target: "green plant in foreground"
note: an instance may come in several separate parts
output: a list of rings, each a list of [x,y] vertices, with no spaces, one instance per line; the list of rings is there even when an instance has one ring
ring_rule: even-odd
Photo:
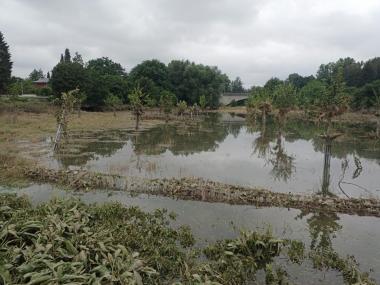
[[[259,269],[264,270],[267,284],[286,284],[287,272],[276,264],[275,257],[288,255],[290,261],[300,264],[305,257],[304,248],[300,242],[273,238],[272,233],[243,232],[237,239],[223,240],[208,246],[203,250],[204,258],[200,260],[198,252],[193,249],[194,239],[188,227],[171,228],[170,221],[174,217],[165,210],[157,210],[151,213],[146,213],[135,207],[126,208],[117,203],[98,205],[86,205],[74,199],[64,200],[54,200],[33,208],[27,199],[11,195],[0,195],[0,284],[227,284],[245,284],[254,280]],[[367,275],[361,273],[353,263],[341,258],[333,252],[322,255],[317,251],[310,254],[316,268],[331,268],[342,272],[346,284],[372,284]]]

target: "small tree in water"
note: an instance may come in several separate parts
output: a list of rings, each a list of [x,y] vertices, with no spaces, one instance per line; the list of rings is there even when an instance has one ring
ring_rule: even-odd
[[[320,100],[319,105],[321,109],[321,113],[317,120],[326,120],[327,122],[326,136],[330,136],[332,119],[334,117],[340,115],[344,113],[348,110],[349,101],[349,97],[346,92],[344,80],[343,75],[343,69],[339,68],[337,72],[332,79],[331,83],[328,87],[327,91]]]
[[[205,95],[201,95],[199,99],[200,108],[201,108],[203,112],[206,108],[207,103],[206,98],[206,96]]]
[[[297,99],[296,90],[293,85],[289,84],[280,84],[275,87],[275,88],[273,92],[273,103],[276,108],[278,108],[279,113],[278,114],[278,121],[282,124],[286,119],[286,114],[295,106]]]
[[[143,112],[143,99],[144,95],[141,88],[136,86],[128,96],[132,110],[133,114],[135,115],[136,121],[136,125],[135,129],[138,130],[140,118],[142,116]]]
[[[161,93],[160,102],[160,107],[164,112],[166,116],[166,121],[168,121],[170,113],[175,105],[176,99],[175,95],[172,92],[168,91],[164,91]]]
[[[60,98],[56,101],[59,105],[60,106],[56,114],[57,126],[58,124],[57,131],[54,146],[54,150],[56,150],[60,143],[62,135],[65,139],[67,137],[68,123],[68,117],[70,112],[72,112],[77,99],[75,95],[79,92],[79,89],[75,89],[68,92],[63,92]]]
[[[185,101],[181,100],[181,101],[177,103],[178,113],[178,115],[182,116],[181,117],[181,119],[186,111],[187,107],[187,103]]]
[[[116,112],[117,106],[118,106],[122,105],[122,101],[118,96],[111,94],[109,96],[108,95],[104,101],[104,102],[106,106],[112,109],[114,116],[115,118],[116,116]]]
[[[247,103],[247,108],[249,112],[253,115],[254,119],[256,119],[256,115],[259,110],[261,112],[262,122],[265,126],[266,122],[266,118],[272,109],[272,101],[270,97],[269,96],[268,91],[264,88],[257,88],[249,97]]]

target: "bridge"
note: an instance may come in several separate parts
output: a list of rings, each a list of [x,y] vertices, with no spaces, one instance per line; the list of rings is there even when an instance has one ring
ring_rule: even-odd
[[[228,105],[232,103],[233,102],[237,102],[245,100],[248,98],[249,93],[245,92],[246,93],[241,93],[225,92],[227,93],[222,93],[220,99],[220,104],[223,105]]]

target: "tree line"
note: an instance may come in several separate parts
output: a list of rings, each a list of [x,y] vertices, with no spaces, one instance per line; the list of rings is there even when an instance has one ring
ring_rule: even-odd
[[[229,88],[230,82],[228,76],[224,74],[217,68],[195,63],[185,60],[173,60],[167,65],[155,59],[144,61],[133,68],[128,74],[122,65],[106,57],[99,58],[90,60],[86,63],[83,62],[82,58],[78,53],[72,58],[68,49],[66,49],[59,62],[53,69],[51,75],[51,86],[54,95],[59,96],[63,92],[77,88],[86,94],[86,99],[84,103],[87,107],[94,108],[100,107],[107,104],[111,99],[116,97],[123,103],[129,103],[130,94],[136,88],[140,88],[144,95],[143,98],[144,104],[152,107],[158,106],[163,98],[172,97],[176,102],[184,101],[189,104],[199,103],[202,96],[206,98],[207,106],[214,109],[218,106],[220,93]]]
[[[359,62],[350,57],[338,59],[338,61],[320,65],[315,75],[306,76],[302,76],[296,73],[290,74],[284,81],[276,77],[271,78],[261,87],[254,86],[250,90],[251,95],[250,104],[252,105],[254,101],[267,101],[280,108],[298,107],[305,109],[313,107],[325,107],[331,104],[336,104],[345,105],[355,110],[361,109],[376,108],[380,108],[380,58],[376,57],[365,62]]]
[[[41,95],[53,95],[57,97],[61,96],[62,92],[67,92],[78,88],[82,93],[83,105],[89,108],[98,108],[113,102],[129,103],[129,94],[138,87],[143,94],[143,104],[150,106],[157,106],[166,98],[171,98],[178,103],[185,102],[188,106],[202,103],[211,108],[218,108],[220,93],[225,92],[250,92],[255,99],[250,99],[251,103],[266,97],[276,105],[296,106],[304,108],[326,105],[331,101],[331,92],[335,92],[334,85],[339,82],[339,92],[345,94],[337,97],[343,98],[348,106],[353,109],[359,109],[377,107],[380,103],[380,58],[378,57],[362,62],[349,57],[325,64],[321,64],[315,75],[303,76],[296,73],[291,74],[284,80],[274,77],[268,80],[263,87],[254,86],[249,89],[245,89],[240,78],[231,80],[216,67],[199,64],[185,60],[173,60],[169,63],[165,64],[155,59],[145,61],[132,68],[128,74],[123,66],[107,57],[98,58],[84,62],[81,55],[76,52],[72,57],[68,48],[64,51],[53,70],[45,75],[42,70],[33,70],[27,79],[11,77],[12,63],[8,45],[5,41],[0,31],[0,94],[37,93]],[[36,89],[32,82],[43,77],[50,78],[49,88]]]

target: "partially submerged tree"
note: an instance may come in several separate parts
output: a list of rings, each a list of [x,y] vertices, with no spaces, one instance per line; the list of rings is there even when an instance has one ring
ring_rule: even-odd
[[[131,107],[136,119],[136,124],[135,129],[138,130],[140,118],[142,116],[143,112],[143,102],[144,94],[139,86],[136,86],[132,91],[128,96],[128,97]]]
[[[265,126],[266,122],[266,118],[272,109],[272,101],[266,88],[256,88],[251,94],[248,99],[247,104],[248,111],[254,114],[254,118],[256,118],[257,111],[261,111],[262,122]]]
[[[178,115],[182,116],[180,117],[182,118],[187,109],[187,103],[184,101],[182,100],[177,103]]]
[[[276,108],[278,108],[278,119],[280,123],[283,123],[286,119],[286,114],[292,109],[290,108],[294,108],[297,102],[297,95],[296,90],[293,85],[292,85],[288,83],[283,83],[285,84],[280,84],[275,87],[272,97],[273,97],[273,103]]]
[[[350,99],[347,93],[346,94],[345,83],[343,77],[343,71],[340,67],[333,77],[327,89],[327,91],[321,99],[319,103],[320,103],[321,113],[318,119],[319,121],[324,120],[327,122],[326,136],[330,136],[332,119],[336,116],[340,115],[347,111],[349,107],[349,103]]]
[[[79,93],[79,89],[75,89],[68,92],[64,92],[62,93],[60,98],[56,100],[57,104],[58,102],[59,108],[56,114],[57,125],[57,131],[54,143],[54,150],[56,150],[59,146],[61,141],[62,135],[65,139],[67,137],[68,123],[68,118],[69,114],[73,111],[74,106],[76,102],[76,98],[75,96],[78,91]]]
[[[205,95],[201,95],[199,98],[199,104],[202,111],[205,111],[207,104],[206,97]]]
[[[122,101],[118,96],[111,94],[104,100],[105,105],[110,108],[111,108],[115,117],[116,117],[116,110],[118,106],[122,105]]]
[[[160,103],[160,107],[164,112],[166,116],[166,121],[168,121],[170,113],[175,105],[176,101],[176,97],[175,96],[172,92],[168,91],[163,91],[162,93],[161,91]]]

